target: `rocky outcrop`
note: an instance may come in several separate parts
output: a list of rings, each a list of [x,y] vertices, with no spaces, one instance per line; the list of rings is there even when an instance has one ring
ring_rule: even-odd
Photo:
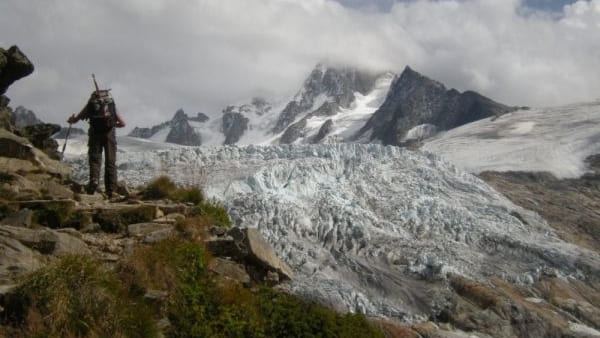
[[[236,227],[218,234],[217,237],[206,240],[207,249],[215,255],[220,256],[230,257],[237,262],[250,267],[250,274],[255,280],[264,281],[268,280],[278,282],[282,280],[288,280],[293,277],[293,273],[290,267],[277,256],[270,245],[263,238],[258,229],[254,228],[238,228]]]
[[[39,124],[30,125],[23,127],[20,133],[24,136],[36,147],[44,152],[51,158],[56,160],[60,160],[60,154],[58,151],[58,143],[52,136],[61,130],[60,126],[56,124],[48,124],[43,123]]]
[[[128,135],[128,136],[148,139],[154,136],[159,132],[166,129],[169,129],[165,142],[191,146],[198,146],[202,144],[201,135],[196,132],[189,122],[190,121],[194,121],[196,122],[208,120],[208,117],[202,113],[198,113],[197,117],[193,118],[189,118],[182,109],[178,109],[171,120],[149,128],[143,128],[135,127]]]
[[[5,129],[11,132],[14,131],[13,110],[8,106],[10,99],[4,95],[10,85],[16,81],[32,73],[34,69],[33,65],[26,56],[22,53],[18,47],[13,46],[6,50],[0,47],[0,128]]]
[[[291,125],[287,128],[281,137],[279,142],[282,144],[291,144],[299,138],[305,136],[304,129],[307,124],[307,119],[303,119]]]
[[[314,143],[318,143],[324,139],[333,129],[333,122],[331,119],[327,119],[323,124],[319,130],[319,131],[312,141]]]
[[[469,91],[461,93],[454,89],[447,90],[445,86],[414,71],[410,67],[406,67],[401,76],[395,79],[385,101],[353,139],[363,142],[378,142],[388,145],[400,145],[404,140],[411,129],[421,125],[433,125],[439,131],[447,130],[483,118],[501,115],[516,109],[496,102],[475,92]]]
[[[249,119],[240,113],[238,112],[234,112],[232,106],[226,108],[223,112],[222,121],[222,131],[225,136],[224,144],[233,144],[237,143],[248,127]]]
[[[183,145],[194,146],[202,145],[201,136],[195,132],[194,128],[192,128],[188,122],[188,118],[186,114],[180,108],[176,113],[170,124],[171,129],[166,138],[166,142],[178,144]]]
[[[4,172],[9,173],[13,172],[18,173],[27,173],[44,172],[56,176],[63,177],[67,177],[71,170],[65,165],[57,161],[52,159],[40,150],[33,146],[29,140],[18,136],[0,128],[0,172]]]
[[[12,46],[7,50],[0,48],[0,95],[3,95],[11,84],[20,79],[32,73],[34,69],[33,65],[27,57],[21,51],[17,46]]]

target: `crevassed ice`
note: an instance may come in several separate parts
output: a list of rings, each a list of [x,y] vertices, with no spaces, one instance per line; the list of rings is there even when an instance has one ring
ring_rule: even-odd
[[[517,207],[482,181],[431,154],[377,145],[333,144],[325,145],[235,146],[208,148],[198,147],[126,153],[118,158],[119,176],[129,183],[144,183],[157,174],[167,174],[183,184],[203,184],[208,195],[223,200],[237,225],[258,228],[280,256],[295,270],[295,278],[285,286],[291,292],[342,310],[409,320],[423,318],[443,306],[447,290],[443,283],[446,273],[452,272],[482,281],[494,275],[519,283],[533,283],[543,272],[583,278],[588,274],[597,274],[600,266],[598,254],[561,241],[537,214]],[[85,172],[84,158],[72,161],[78,172]]]

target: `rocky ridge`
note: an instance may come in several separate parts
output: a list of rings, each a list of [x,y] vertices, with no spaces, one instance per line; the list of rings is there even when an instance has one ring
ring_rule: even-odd
[[[430,128],[434,127],[436,131],[448,130],[483,118],[505,114],[516,109],[496,102],[473,91],[468,91],[461,93],[454,89],[448,90],[443,84],[425,77],[407,66],[401,75],[395,79],[385,101],[353,139],[359,142],[378,142],[388,145],[402,145],[414,138],[411,134],[411,129],[426,125]],[[433,133],[429,133],[425,136],[429,136]]]
[[[438,133],[482,118],[501,115],[514,109],[471,91],[461,93],[454,89],[447,90],[443,85],[420,74],[408,67],[398,77],[391,73],[377,73],[346,67],[318,64],[307,77],[298,91],[292,98],[278,103],[256,97],[247,103],[227,106],[222,112],[222,116],[211,123],[200,123],[193,125],[197,134],[201,135],[204,145],[255,144],[327,143],[342,142],[377,143],[405,146],[419,146],[419,142]],[[171,127],[171,121],[149,128],[137,128],[128,136],[150,138],[161,130]]]
[[[202,137],[189,122],[204,123],[210,119],[204,113],[198,113],[196,117],[189,117],[182,109],[178,109],[171,120],[149,128],[145,128],[135,127],[127,136],[149,139],[154,137],[159,133],[166,131],[166,137],[158,141],[190,146],[198,146],[202,144]]]

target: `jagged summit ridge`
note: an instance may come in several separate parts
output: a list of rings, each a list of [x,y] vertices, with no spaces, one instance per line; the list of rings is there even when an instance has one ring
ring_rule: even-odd
[[[312,71],[293,98],[281,100],[270,100],[255,98],[241,104],[227,106],[219,117],[207,122],[198,118],[194,122],[184,114],[192,128],[180,126],[177,134],[194,130],[203,145],[245,144],[291,144],[352,142],[365,143],[380,143],[394,145],[406,145],[414,140],[419,141],[434,135],[439,131],[447,130],[488,116],[498,116],[513,109],[473,92],[461,93],[454,89],[449,90],[441,83],[426,77],[407,66],[399,76],[392,73],[377,73],[346,67],[338,67],[319,64]],[[151,128],[136,128],[129,136],[155,139],[164,142],[168,133],[164,128],[172,128],[173,120]],[[193,135],[185,134],[184,140],[194,139]],[[181,144],[196,145],[201,143],[189,141]]]
[[[393,145],[402,145],[411,140],[414,133],[410,133],[413,128],[420,128],[424,125],[429,125],[434,132],[451,129],[461,125],[491,116],[498,116],[516,109],[496,102],[473,91],[460,92],[454,89],[448,90],[444,85],[413,70],[407,66],[401,75],[394,80],[386,99],[381,106],[355,136],[354,140],[360,142],[376,142]],[[431,132],[424,136],[432,136]]]
[[[532,283],[545,274],[583,278],[600,273],[600,258],[597,253],[563,242],[538,215],[516,206],[476,177],[463,172],[432,154],[408,151],[401,148],[377,145],[336,144],[332,145],[296,145],[199,148],[186,148],[128,154],[119,158],[122,178],[133,184],[145,182],[158,173],[167,174],[184,184],[202,184],[210,195],[223,200],[237,226],[257,227],[284,260],[293,268],[296,278],[288,285],[292,292],[342,310],[409,319],[428,317],[447,297],[443,282],[446,273],[451,272],[484,282],[493,276],[517,283]],[[80,175],[85,172],[85,158],[74,161]]]
[[[371,90],[378,75],[350,68],[342,68],[328,67],[323,64],[319,64],[314,69],[304,83],[300,90],[282,111],[272,132],[276,134],[282,132],[302,114],[310,113],[320,108],[324,104],[328,102],[337,105],[334,109],[338,107],[347,108],[354,100],[354,92],[365,94]]]

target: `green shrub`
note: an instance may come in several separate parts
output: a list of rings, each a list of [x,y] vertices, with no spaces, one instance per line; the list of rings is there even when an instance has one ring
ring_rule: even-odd
[[[179,187],[167,176],[162,175],[158,177],[150,182],[141,192],[142,198],[147,200],[152,199],[169,199],[180,202],[187,202],[192,203],[195,205],[204,202],[204,195],[201,189],[195,186],[189,187]]]
[[[161,199],[168,198],[177,188],[174,182],[167,176],[162,175],[156,178],[149,183],[141,192],[142,198],[145,199]]]
[[[24,336],[31,337],[155,337],[157,333],[151,313],[139,297],[134,297],[127,293],[122,283],[113,272],[103,269],[97,261],[85,256],[66,256],[51,266],[39,270],[24,281],[9,297],[4,315],[12,323],[19,323]]]
[[[352,314],[341,315],[331,310],[319,305],[307,302],[295,297],[278,292],[268,288],[262,288],[258,296],[260,300],[260,312],[267,320],[265,332],[267,337],[383,337],[383,334],[362,315]]]
[[[192,215],[197,216],[202,216],[208,218],[213,224],[213,225],[225,227],[230,227],[232,224],[228,214],[224,206],[217,201],[213,200],[211,201],[203,202],[195,207],[192,212]]]

